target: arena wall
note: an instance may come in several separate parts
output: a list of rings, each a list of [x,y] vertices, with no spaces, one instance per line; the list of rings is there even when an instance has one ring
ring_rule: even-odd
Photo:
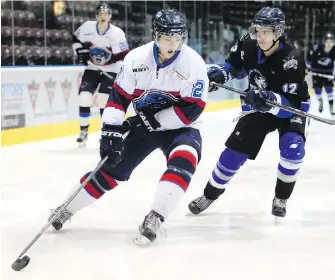
[[[78,91],[83,73],[85,67],[79,66],[69,66],[65,67],[51,66],[44,66],[38,67],[1,67],[1,146],[5,146],[19,144],[27,142],[45,140],[77,134],[79,133],[78,100]],[[220,90],[209,94],[205,112],[208,112],[237,107],[240,105],[239,99],[234,93],[220,89]],[[90,131],[98,131],[100,127],[99,114],[97,106],[97,96],[95,93],[91,117],[90,127]],[[239,81],[234,79],[227,85],[243,90],[246,86],[246,80]],[[129,114],[133,114],[131,108]]]

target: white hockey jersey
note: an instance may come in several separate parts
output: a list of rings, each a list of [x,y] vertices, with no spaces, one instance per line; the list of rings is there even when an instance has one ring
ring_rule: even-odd
[[[75,31],[74,36],[81,42],[73,43],[74,52],[78,48],[84,47],[83,45],[87,44],[90,50],[91,62],[101,67],[104,71],[118,73],[123,63],[123,59],[125,55],[129,52],[129,50],[125,34],[122,29],[111,24],[110,23],[106,33],[100,34],[98,30],[98,25],[97,21],[88,21],[84,23]],[[90,69],[90,66],[87,67]]]
[[[158,59],[158,49],[154,41],[131,51],[125,58],[123,66],[117,77],[102,117],[103,123],[117,125],[122,124],[124,117],[130,103],[132,101],[135,111],[145,111],[154,114],[161,127],[157,130],[163,130],[176,129],[193,124],[198,118],[203,111],[207,98],[209,82],[207,75],[207,71],[206,64],[198,53],[189,47],[185,45],[168,61],[159,66]]]

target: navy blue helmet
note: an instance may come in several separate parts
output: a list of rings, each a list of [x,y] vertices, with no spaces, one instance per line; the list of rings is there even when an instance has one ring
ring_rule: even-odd
[[[160,10],[155,16],[153,23],[153,37],[157,44],[160,35],[171,36],[182,36],[182,42],[186,41],[187,36],[187,32],[186,19],[181,13],[174,9],[169,9],[165,10]]]
[[[286,29],[285,20],[285,16],[283,12],[278,8],[264,7],[254,16],[249,32],[252,39],[256,39],[256,28],[259,27],[269,27],[273,28],[275,35],[275,41],[276,41],[281,37],[284,35],[285,27]]]
[[[107,12],[111,15],[112,14],[112,10],[110,6],[105,2],[100,2],[96,9],[96,15],[97,15],[101,12]]]

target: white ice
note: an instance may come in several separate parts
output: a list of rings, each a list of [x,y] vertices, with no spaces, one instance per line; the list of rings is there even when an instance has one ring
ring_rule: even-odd
[[[32,262],[19,273],[11,270],[11,264],[23,249],[45,224],[51,208],[59,204],[84,173],[94,168],[98,160],[98,134],[91,135],[86,149],[75,148],[75,137],[9,147],[2,150],[1,170],[1,217],[2,239],[1,248],[2,280],[56,280],[65,279],[88,280],[180,280],[227,279],[231,280],[322,279],[334,279],[335,259],[335,127],[313,121],[309,131],[305,157],[294,193],[288,203],[287,216],[276,226],[270,213],[276,178],[276,171],[279,158],[278,143],[278,134],[274,132],[268,136],[256,161],[248,162],[232,181],[224,195],[203,214],[196,216],[190,215],[187,206],[190,200],[200,195],[234,125],[232,119],[240,110],[234,109],[226,111],[206,114],[203,135],[203,157],[187,193],[177,209],[166,222],[167,239],[158,239],[155,245],[142,249],[132,243],[132,238],[136,235],[138,226],[152,206],[156,183],[165,169],[165,159],[157,150],[134,172],[130,181],[119,186],[91,207],[79,213],[59,232],[48,230],[28,252]],[[324,116],[328,116],[327,106]]]

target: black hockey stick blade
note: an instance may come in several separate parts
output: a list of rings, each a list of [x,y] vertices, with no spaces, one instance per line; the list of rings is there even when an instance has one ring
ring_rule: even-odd
[[[327,124],[331,125],[335,125],[335,119],[329,119],[317,116],[301,110],[287,106],[277,103],[271,100],[266,100],[266,104],[270,105],[271,106],[277,107],[292,113],[303,117],[307,117],[314,120]],[[211,86],[222,88],[236,93],[244,97],[246,96],[246,93],[243,91],[229,87],[225,85],[213,82],[211,82]]]

